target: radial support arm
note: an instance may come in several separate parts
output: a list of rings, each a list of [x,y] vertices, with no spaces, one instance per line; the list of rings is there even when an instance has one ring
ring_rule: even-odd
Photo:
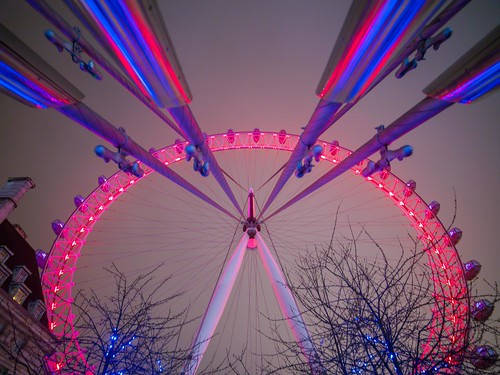
[[[320,100],[302,134],[301,135],[300,140],[297,144],[284,169],[265,204],[261,212],[260,217],[262,216],[272,203],[278,194],[282,189],[296,168],[299,162],[304,156],[307,149],[315,144],[319,136],[331,126],[333,117],[340,107],[341,107],[342,103],[330,102]]]
[[[226,179],[212,152],[206,143],[206,139],[199,126],[193,114],[188,105],[177,107],[167,109],[171,115],[179,125],[188,141],[199,149],[203,156],[205,162],[208,162],[210,166],[210,171],[229,198],[238,212],[242,217],[244,216],[243,212]]]
[[[404,59],[413,53],[418,48],[419,42],[423,39],[430,38],[468,4],[471,0],[453,0],[427,25],[423,29],[417,38],[407,45],[389,65],[375,80],[371,86],[361,95],[353,101],[344,105],[334,116],[331,123],[335,123],[362,99],[395,69],[400,66]]]
[[[57,11],[50,6],[45,0],[26,0],[30,5],[64,34],[70,40],[78,40],[78,44],[82,47],[83,51],[112,76],[121,85],[154,113],[167,125],[179,135],[183,136],[182,132],[174,122],[164,113],[159,109],[157,105],[143,94],[135,85],[131,83],[129,79],[116,68],[97,50],[88,42],[82,34],[78,34],[72,26],[59,15]]]
[[[382,131],[372,138],[346,158],[335,167],[325,174],[270,215],[266,219],[270,218],[281,212],[292,205],[342,174],[374,153],[380,150],[381,147],[388,145],[453,104],[442,100],[428,97],[424,99]]]
[[[315,375],[325,373],[311,338],[295,300],[279,267],[263,239],[261,235],[257,232],[256,237],[258,251],[262,262],[265,268],[282,312],[290,327],[297,343],[300,347],[308,362],[311,369],[311,373]]]
[[[217,284],[204,316],[200,327],[193,344],[189,359],[185,366],[183,374],[187,375],[191,375],[195,374],[198,367],[209,344],[210,340],[214,333],[226,305],[240,268],[246,250],[249,237],[244,233],[224,271]]]
[[[354,100],[345,104],[340,110],[333,111],[328,118],[328,120],[318,124],[327,109],[327,101],[321,100],[312,117],[305,129],[301,137],[302,142],[299,142],[291,157],[263,208],[261,212],[261,216],[264,214],[290,177],[296,167],[298,162],[303,157],[306,146],[310,146],[315,143],[317,139],[321,134],[346,113],[360,100],[397,67],[399,66],[406,57],[415,51],[418,45],[421,40],[430,37],[470,2],[470,0],[454,0],[427,25],[422,30],[417,38],[411,41],[401,49],[397,57],[390,62],[376,77],[372,83]],[[338,103],[329,103],[330,105],[334,106]],[[353,27],[348,25],[347,28]]]
[[[82,103],[75,104],[57,108],[58,111],[72,119],[84,127],[112,144],[116,147],[119,147],[135,158],[142,162],[183,188],[197,196],[209,204],[231,217],[237,220],[237,218],[190,183],[165,165],[127,136],[116,128],[106,120]]]

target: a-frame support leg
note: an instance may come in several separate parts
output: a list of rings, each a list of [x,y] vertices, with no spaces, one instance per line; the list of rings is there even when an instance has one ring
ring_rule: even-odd
[[[255,237],[257,241],[257,246],[260,257],[268,276],[279,304],[280,308],[290,327],[296,340],[307,360],[311,369],[311,374],[321,374],[325,373],[304,321],[294,298],[290,290],[282,272],[264,241],[261,235],[257,232]]]
[[[189,359],[184,368],[184,374],[189,375],[195,374],[221,317],[232,289],[240,268],[247,246],[249,238],[246,232],[244,233],[217,284],[204,316],[200,327],[193,344]]]

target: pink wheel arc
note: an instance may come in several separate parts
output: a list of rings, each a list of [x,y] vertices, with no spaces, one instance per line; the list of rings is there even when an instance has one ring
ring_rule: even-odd
[[[425,201],[402,181],[391,173],[380,173],[364,179],[374,187],[380,190],[404,213],[422,241],[428,254],[428,262],[432,269],[435,294],[435,306],[433,310],[433,321],[429,338],[422,351],[422,357],[437,351],[443,353],[455,353],[468,340],[468,325],[470,317],[468,288],[462,263],[455,247],[439,219],[431,213]],[[72,313],[73,290],[73,276],[77,269],[77,261],[86,242],[87,237],[106,210],[125,192],[142,180],[119,171],[94,190],[74,212],[66,222],[61,232],[54,242],[42,275],[42,281],[50,330],[54,335],[68,340],[65,350],[55,355],[48,362],[53,371],[63,373],[70,365],[72,361],[84,362],[84,355],[78,343],[78,335],[73,326],[75,317]],[[300,136],[270,132],[261,132],[258,138],[254,131],[218,134],[207,136],[207,142],[213,152],[238,149],[269,149],[292,152]],[[188,142],[181,142],[164,148],[153,153],[155,157],[167,165],[186,159],[182,150]],[[350,151],[333,143],[319,141],[325,151],[321,158],[333,164],[338,163],[350,154]],[[352,172],[362,177],[360,173],[369,161],[365,160],[353,168]],[[450,354],[444,360],[450,364],[460,360],[455,356]],[[146,168],[144,179],[152,172],[151,168]]]

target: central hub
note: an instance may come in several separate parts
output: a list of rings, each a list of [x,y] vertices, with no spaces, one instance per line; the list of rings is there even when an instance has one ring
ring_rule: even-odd
[[[250,188],[248,198],[248,215],[246,220],[242,222],[243,226],[243,231],[247,233],[249,237],[248,247],[253,250],[256,246],[255,235],[256,237],[257,232],[260,232],[261,228],[260,224],[261,222],[257,220],[255,212],[255,198],[254,193],[252,188]]]

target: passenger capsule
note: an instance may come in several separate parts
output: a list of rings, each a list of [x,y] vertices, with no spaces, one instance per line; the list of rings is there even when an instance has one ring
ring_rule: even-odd
[[[416,182],[413,180],[409,180],[406,184],[406,186],[403,192],[403,195],[406,197],[410,197],[414,192],[416,188]]]
[[[487,345],[484,345],[479,347],[475,348],[473,355],[471,359],[471,363],[477,368],[480,369],[485,370],[493,366],[496,362],[498,358],[498,354],[496,352],[492,347]]]
[[[41,249],[37,249],[35,253],[36,255],[36,261],[39,268],[44,269],[47,262],[48,255],[46,252]]]
[[[252,136],[255,143],[258,143],[260,139],[261,133],[259,128],[255,128],[253,132],[252,131]]]
[[[184,150],[184,146],[183,142],[179,139],[175,139],[174,148],[177,154],[182,154],[182,153]]]
[[[62,231],[64,226],[64,222],[58,219],[55,219],[51,224],[52,229],[54,233],[58,236],[60,235]]]
[[[98,177],[98,183],[103,191],[105,192],[109,192],[110,188],[109,189],[109,185],[107,182],[107,178],[103,175],[102,175]]]
[[[337,140],[333,140],[330,146],[330,154],[333,156],[337,156],[337,155],[339,151],[339,142]]]
[[[74,204],[76,208],[80,207],[83,203],[85,199],[82,195],[78,195],[74,197]]]
[[[278,140],[280,144],[284,144],[286,142],[286,138],[287,134],[285,130],[283,129],[281,129],[278,135]]]
[[[462,232],[458,227],[454,227],[448,232],[449,240],[448,246],[450,247],[452,246],[456,246],[462,237]]]
[[[464,267],[465,271],[464,276],[467,281],[473,280],[479,273],[481,269],[481,265],[478,261],[474,260],[472,260],[464,264]]]
[[[436,201],[432,201],[428,206],[428,210],[426,210],[426,217],[427,219],[431,219],[437,216],[440,210],[440,203]]]
[[[387,176],[388,178],[390,172],[389,171],[384,169],[380,172],[379,177],[383,180],[387,179]]]
[[[229,128],[227,132],[227,139],[228,143],[233,144],[235,140],[235,134],[232,128]]]
[[[486,321],[491,315],[494,309],[494,307],[493,303],[486,299],[480,299],[482,300],[475,301],[473,305],[472,311],[472,315],[473,319],[477,321],[482,322]]]

